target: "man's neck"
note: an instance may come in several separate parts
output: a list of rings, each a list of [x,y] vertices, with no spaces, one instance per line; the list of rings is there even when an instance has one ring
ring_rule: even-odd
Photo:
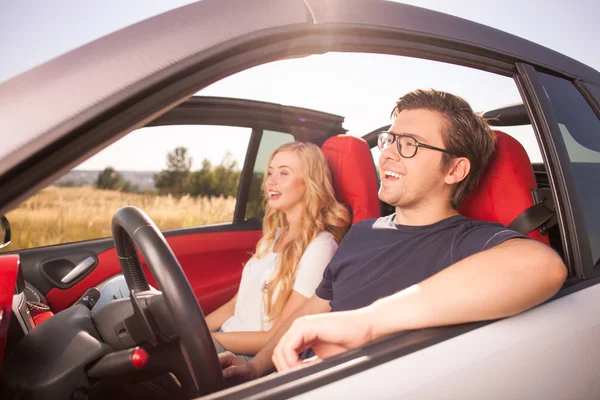
[[[412,208],[396,207],[396,219],[395,223],[400,225],[417,226],[423,226],[430,225],[450,217],[458,214],[458,211],[449,206],[444,207],[432,207]]]

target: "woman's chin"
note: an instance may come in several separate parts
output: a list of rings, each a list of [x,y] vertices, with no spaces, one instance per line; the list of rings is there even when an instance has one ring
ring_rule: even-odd
[[[269,199],[268,202],[269,206],[273,209],[277,211],[282,211],[282,204],[277,200],[273,200]]]
[[[290,206],[289,208],[289,204],[284,204],[278,201],[269,201],[269,204],[271,208],[272,209],[279,212],[284,213],[290,212],[291,208]]]

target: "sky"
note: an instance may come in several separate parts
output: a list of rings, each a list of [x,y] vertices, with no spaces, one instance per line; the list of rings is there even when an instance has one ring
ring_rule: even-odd
[[[453,65],[402,57],[365,54],[330,53],[323,55],[276,62],[256,67],[227,78],[200,91],[198,95],[224,96],[251,99],[309,108],[341,115],[350,134],[360,136],[388,122],[391,108],[395,100],[404,93],[415,88],[430,87],[451,92],[467,99],[476,111],[481,111],[520,101],[518,92],[512,79]],[[51,2],[22,0],[0,2],[0,83],[44,62],[104,35],[168,10],[194,2],[190,0],[86,0],[55,0]],[[406,3],[447,13],[487,25],[522,37],[558,51],[600,70],[600,54],[597,50],[597,39],[600,35],[600,26],[596,20],[600,10],[600,2],[589,0],[560,1],[528,0],[411,0]],[[181,145],[188,147],[193,158],[193,168],[198,168],[204,158],[218,164],[228,149],[241,164],[249,136],[248,130],[241,128],[211,127],[155,127],[136,131],[89,159],[76,169],[98,170],[110,165],[120,170],[160,170],[164,165],[166,151]],[[523,143],[533,161],[542,161],[530,127],[505,129]],[[144,153],[127,151],[147,143]]]

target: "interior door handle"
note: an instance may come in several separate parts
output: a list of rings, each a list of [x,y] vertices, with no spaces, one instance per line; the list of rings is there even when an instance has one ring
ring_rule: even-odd
[[[66,275],[61,279],[61,283],[67,284],[74,280],[79,276],[87,272],[90,268],[94,266],[96,262],[94,258],[90,256],[88,256],[77,263],[73,269]]]

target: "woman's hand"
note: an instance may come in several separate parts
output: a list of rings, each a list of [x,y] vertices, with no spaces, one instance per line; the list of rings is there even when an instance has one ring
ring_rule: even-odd
[[[303,364],[299,357],[299,353],[308,348],[312,348],[320,359],[330,357],[361,346],[373,340],[371,325],[368,311],[362,309],[353,311],[330,313],[303,317],[296,320],[278,343],[273,354],[273,361],[279,372]]]

